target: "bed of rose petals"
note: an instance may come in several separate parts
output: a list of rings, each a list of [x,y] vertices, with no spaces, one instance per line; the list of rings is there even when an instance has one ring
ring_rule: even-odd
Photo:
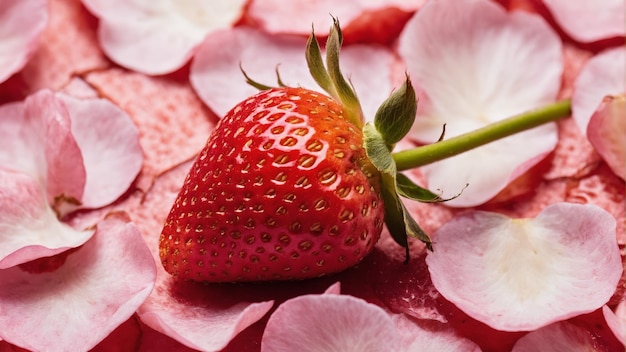
[[[626,61],[624,5],[623,0],[581,1],[557,0],[295,1],[0,0],[0,351],[27,350],[64,351],[180,351],[203,350],[248,351],[623,351],[626,344],[626,309],[623,267],[625,237],[624,192],[626,149]],[[421,243],[412,243],[409,265],[403,263],[405,253],[385,232],[374,252],[355,268],[334,276],[300,282],[212,285],[173,281],[158,264],[158,234],[191,162],[220,118],[236,103],[256,91],[242,80],[239,64],[258,81],[273,82],[277,65],[284,83],[315,88],[304,63],[304,46],[312,25],[322,39],[330,26],[330,13],[338,17],[345,32],[341,63],[360,97],[368,118],[408,72],[420,94],[416,127],[402,149],[436,141],[445,122],[450,137],[558,100],[571,98],[572,117],[540,127],[411,172],[414,180],[452,196],[469,184],[460,197],[444,205],[406,203],[434,242],[434,252],[428,254]]]

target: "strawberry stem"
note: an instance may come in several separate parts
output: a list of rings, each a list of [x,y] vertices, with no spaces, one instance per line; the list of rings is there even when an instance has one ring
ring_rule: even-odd
[[[486,144],[515,134],[571,115],[571,105],[569,100],[563,100],[541,108],[505,119],[488,125],[479,129],[448,139],[431,144],[422,146],[412,149],[393,153],[393,158],[396,163],[397,170],[401,171],[419,167],[448,158]]]

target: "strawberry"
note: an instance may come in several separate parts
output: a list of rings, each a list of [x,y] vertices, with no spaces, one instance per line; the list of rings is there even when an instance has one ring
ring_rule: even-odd
[[[279,88],[264,91],[235,106],[220,122],[189,173],[164,227],[161,242],[161,255],[166,271],[183,278],[206,281],[255,280],[305,278],[342,270],[355,264],[373,248],[382,230],[384,214],[378,173],[366,157],[361,134],[348,119],[344,108],[328,96],[300,88]]]
[[[408,248],[406,234],[414,235],[429,243],[399,201],[398,192],[412,193],[411,187],[402,187],[406,178],[397,178],[391,153],[392,146],[408,131],[415,113],[416,101],[409,81],[383,104],[374,124],[364,124],[358,99],[339,71],[338,56],[341,43],[341,32],[336,21],[327,42],[326,70],[314,34],[307,45],[307,60],[314,78],[332,97],[308,89],[287,87],[269,88],[247,79],[264,90],[236,105],[219,123],[194,163],[167,218],[160,237],[159,252],[165,270],[180,279],[211,282],[304,279],[341,271],[358,263],[373,249],[386,222],[396,241]],[[400,116],[409,123],[397,123],[399,118],[390,116]]]

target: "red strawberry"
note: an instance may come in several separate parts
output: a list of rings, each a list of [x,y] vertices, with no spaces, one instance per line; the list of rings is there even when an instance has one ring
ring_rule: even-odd
[[[311,278],[343,270],[356,264],[372,250],[380,235],[385,221],[397,242],[407,248],[407,235],[423,235],[399,200],[398,193],[413,194],[419,189],[397,177],[391,151],[393,145],[408,131],[415,115],[415,94],[408,82],[385,102],[377,114],[374,125],[363,125],[359,101],[339,70],[338,57],[342,34],[336,22],[327,44],[326,71],[316,39],[313,35],[307,47],[307,59],[314,78],[333,98],[307,89],[283,87],[265,90],[236,105],[220,122],[192,167],[170,212],[160,236],[160,257],[165,270],[178,278],[210,282],[276,280]],[[419,238],[428,242],[426,235]],[[428,192],[429,199],[436,196]]]
[[[193,166],[167,219],[160,242],[160,253],[164,267],[171,274],[187,279],[206,281],[228,281],[308,278],[339,271],[358,263],[375,245],[383,226],[383,205],[380,196],[378,173],[366,156],[360,131],[349,121],[343,107],[327,96],[301,88],[279,88],[264,91],[239,104],[222,119]]]

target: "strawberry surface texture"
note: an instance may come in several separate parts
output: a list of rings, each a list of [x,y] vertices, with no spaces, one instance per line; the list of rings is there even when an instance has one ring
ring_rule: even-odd
[[[303,279],[338,272],[355,265],[371,251],[379,238],[384,224],[384,213],[379,173],[366,156],[361,130],[350,121],[343,105],[323,94],[302,88],[281,87],[265,90],[236,105],[220,122],[195,161],[166,220],[159,242],[159,254],[165,270],[180,279],[209,282],[254,281]]]

